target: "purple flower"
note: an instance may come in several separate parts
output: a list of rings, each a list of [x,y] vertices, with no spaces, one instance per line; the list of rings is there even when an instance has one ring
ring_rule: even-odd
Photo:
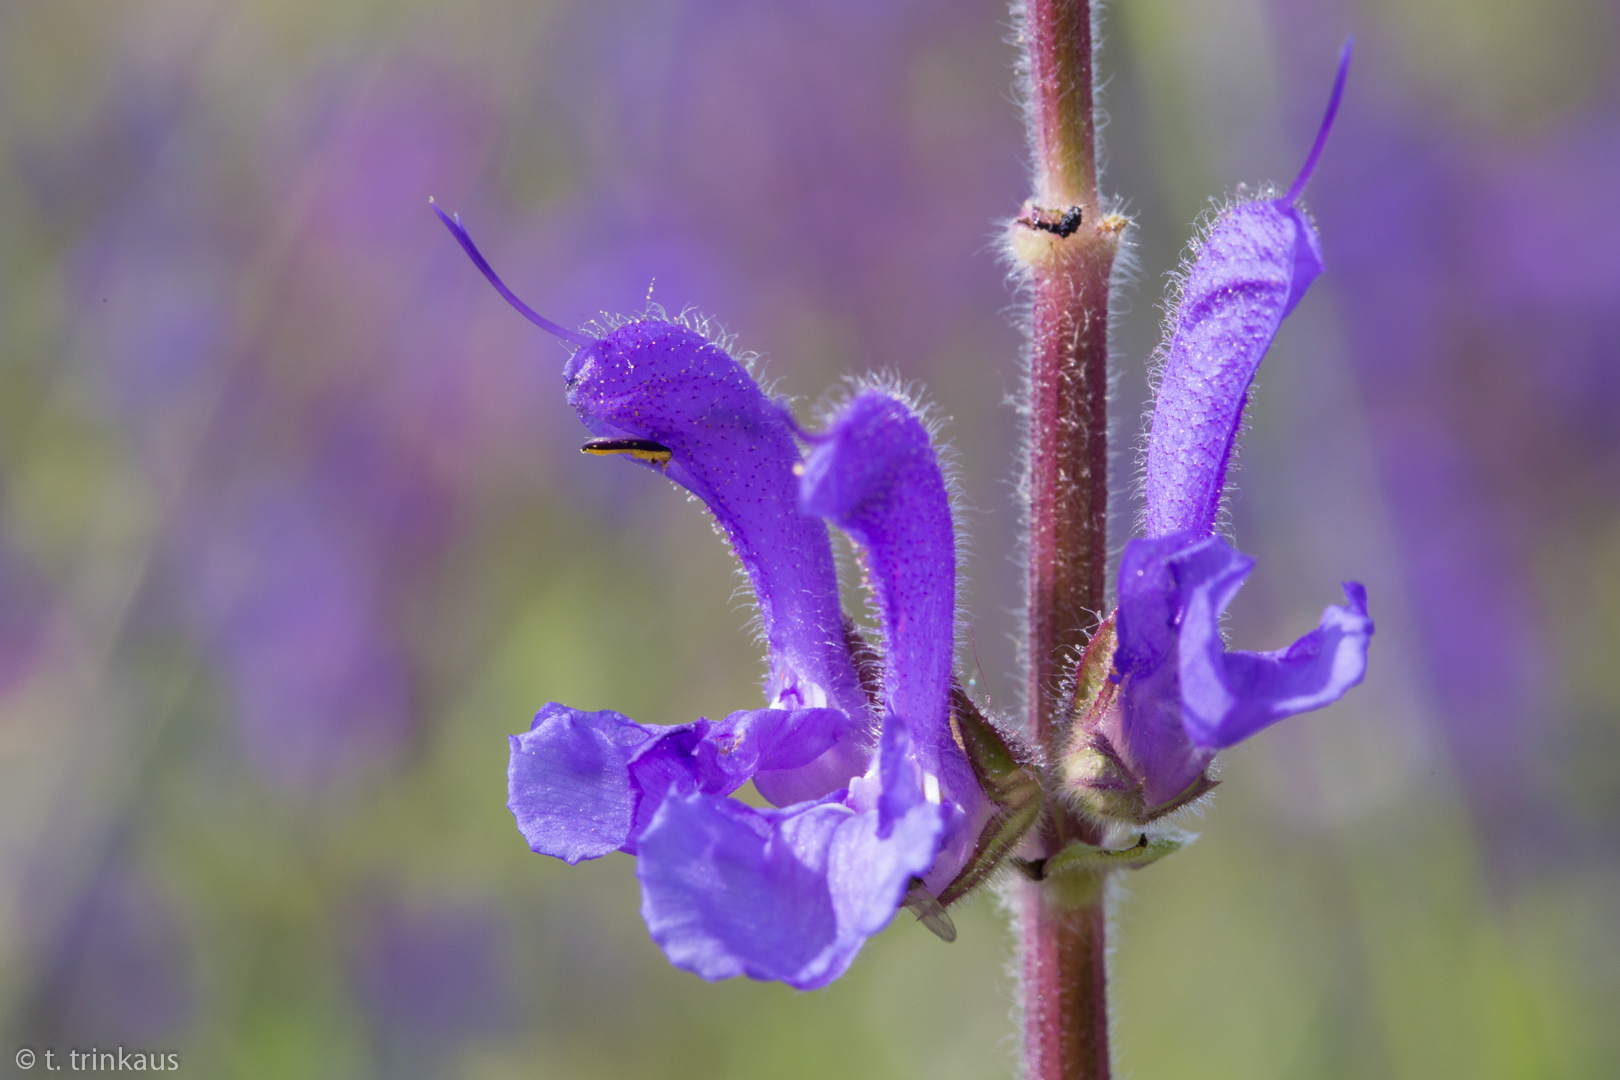
[[[564,369],[570,403],[593,435],[586,452],[623,456],[682,485],[707,506],[753,584],[769,659],[766,707],[670,727],[641,725],[617,713],[547,704],[526,734],[512,737],[508,804],[532,849],[573,863],[619,850],[635,854],[648,930],[674,964],[710,980],[742,975],[816,989],[843,974],[867,938],[886,926],[917,878],[935,895],[957,877],[992,812],[966,756],[951,734],[950,705],[955,593],[955,539],[946,486],[927,430],[909,406],[886,391],[862,390],[818,436],[802,433],[783,404],[766,395],[741,363],[691,325],[650,316],[618,323],[598,339],[572,334],[524,308],[496,278],[457,222],[444,221],[496,287],[538,325],[578,346]],[[864,555],[887,652],[879,694],[864,689],[855,657],[862,643],[845,625],[825,519],[847,531]],[[758,809],[727,797],[749,779],[775,809]],[[812,447],[801,461],[800,438]]]
[[[43,947],[35,1029],[56,1032],[78,1039],[141,1041],[173,1038],[185,1030],[201,997],[193,975],[193,930],[171,894],[143,869],[121,853],[109,858],[74,895],[60,891],[68,879],[58,876],[64,868],[45,862],[27,879],[20,914],[31,938]]]
[[[970,852],[985,801],[967,760],[949,735],[949,699],[954,609],[954,539],[945,487],[924,427],[901,401],[883,392],[865,391],[838,415],[802,465],[801,510],[826,517],[846,530],[864,551],[888,650],[882,694],[882,731],[876,761],[842,791],[775,811],[759,811],[711,793],[670,794],[642,839],[638,870],[648,928],[675,964],[713,980],[743,974],[811,990],[841,976],[867,938],[889,923],[914,877],[949,883]]]
[[[1318,628],[1283,650],[1267,653],[1225,650],[1220,618],[1255,563],[1212,533],[1251,381],[1281,323],[1323,267],[1316,231],[1296,203],[1322,151],[1342,94],[1350,55],[1347,43],[1324,121],[1306,165],[1283,198],[1240,203],[1217,218],[1186,276],[1165,351],[1146,457],[1144,538],[1128,542],[1121,561],[1118,612],[1089,648],[1077,684],[1079,720],[1066,765],[1072,790],[1085,810],[1101,817],[1144,823],[1196,798],[1213,786],[1205,771],[1217,750],[1236,744],[1282,718],[1329,704],[1362,679],[1372,626],[1362,585],[1345,583],[1349,607],[1328,607]],[[1110,679],[1095,678],[1115,645]]]

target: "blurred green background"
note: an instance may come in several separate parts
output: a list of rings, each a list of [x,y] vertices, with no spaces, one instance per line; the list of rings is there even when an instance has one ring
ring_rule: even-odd
[[[994,1077],[1014,1070],[1010,937],[992,896],[964,904],[948,947],[903,913],[828,990],[701,981],[670,968],[645,934],[628,856],[570,868],[529,852],[504,807],[505,739],[550,699],[667,724],[754,706],[763,671],[732,559],[696,508],[652,474],[577,454],[581,430],[562,399],[561,350],[500,304],[427,210],[428,195],[462,217],[520,296],[568,326],[656,301],[713,315],[805,409],[844,374],[882,367],[927,384],[962,464],[972,636],[960,663],[994,711],[1015,706],[1017,298],[996,255],[997,227],[1026,193],[1006,12],[996,3],[824,0],[794,5],[688,2],[16,0],[0,4],[0,1029],[5,1070],[16,1048],[173,1050],[188,1075],[215,1077]],[[1121,1074],[1138,1077],[1603,1077],[1620,1068],[1620,275],[1620,122],[1614,5],[1581,0],[1117,1],[1105,18],[1106,187],[1137,220],[1117,324],[1116,543],[1131,534],[1134,455],[1163,286],[1212,196],[1293,175],[1311,139],[1343,37],[1359,35],[1344,117],[1310,191],[1329,265],[1262,370],[1231,518],[1238,544],[1261,562],[1230,623],[1235,646],[1271,649],[1308,629],[1343,577],[1367,582],[1379,629],[1365,686],[1230,753],[1197,846],[1130,879],[1117,909],[1114,999]]]

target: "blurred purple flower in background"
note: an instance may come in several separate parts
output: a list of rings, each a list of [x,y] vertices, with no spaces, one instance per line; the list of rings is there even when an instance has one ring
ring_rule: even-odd
[[[41,952],[37,962],[43,975],[31,1007],[35,1028],[43,1035],[109,1044],[137,1042],[149,1050],[175,1038],[193,1014],[197,995],[193,971],[192,939],[173,900],[127,858],[115,855],[102,865],[90,884],[71,900],[67,913],[44,905],[44,889],[28,905],[27,918],[40,933]]]
[[[304,490],[254,492],[195,534],[196,551],[184,560],[196,623],[228,678],[235,717],[249,761],[268,781],[294,788],[319,786],[351,774],[369,762],[399,750],[410,734],[407,670],[403,656],[384,631],[376,566],[352,540],[336,532],[334,514]]]
[[[1610,845],[1617,800],[1612,763],[1619,755],[1609,705],[1593,705],[1596,653],[1578,644],[1584,635],[1609,638],[1615,626],[1580,609],[1600,601],[1589,584],[1611,559],[1607,547],[1620,485],[1620,428],[1614,422],[1620,335],[1620,225],[1605,206],[1620,177],[1620,129],[1612,122],[1620,82],[1589,67],[1583,48],[1562,51],[1565,78],[1593,78],[1589,99],[1571,108],[1557,79],[1522,87],[1526,107],[1548,110],[1539,130],[1504,112],[1480,122],[1461,101],[1436,96],[1423,67],[1402,67],[1386,36],[1356,108],[1342,126],[1337,168],[1318,183],[1313,209],[1336,238],[1334,286],[1404,569],[1404,587],[1446,747],[1495,869],[1517,873],[1569,854],[1564,839],[1606,817]],[[1500,63],[1503,79],[1523,78],[1537,61],[1483,22],[1469,76]],[[1612,18],[1569,9],[1546,32],[1571,46],[1570,33],[1612,42]],[[1279,22],[1288,43],[1343,15],[1287,5]]]
[[[105,215],[76,252],[76,283],[108,404],[174,508],[165,539],[182,610],[224,675],[247,762],[271,782],[291,789],[324,786],[398,753],[412,733],[412,662],[399,624],[413,592],[427,585],[457,528],[458,508],[472,493],[471,475],[490,448],[493,387],[481,387],[466,363],[466,338],[406,301],[425,270],[420,251],[394,228],[401,200],[477,161],[490,124],[476,91],[426,65],[399,60],[357,89],[352,77],[337,72],[288,96],[255,151],[272,163],[251,195],[287,209],[226,232],[217,227],[240,195],[228,189],[220,160],[196,170],[189,152],[199,134],[162,109],[135,110],[146,187]],[[272,261],[255,264],[254,245],[275,250]]]
[[[387,1076],[439,1075],[440,1061],[462,1043],[504,1031],[515,1019],[511,977],[507,969],[512,934],[502,911],[488,903],[448,903],[414,907],[397,901],[381,903],[363,912],[351,963],[353,979],[376,1027]]]

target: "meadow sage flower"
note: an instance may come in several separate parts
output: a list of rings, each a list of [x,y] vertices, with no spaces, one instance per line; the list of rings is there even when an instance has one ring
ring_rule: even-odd
[[[1324,265],[1315,228],[1296,203],[1324,147],[1343,92],[1350,55],[1347,43],[1317,141],[1293,186],[1279,198],[1251,200],[1226,209],[1214,222],[1187,271],[1170,323],[1145,457],[1145,537],[1128,541],[1120,563],[1117,613],[1093,640],[1076,681],[1077,721],[1066,764],[1070,792],[1083,810],[1100,817],[1142,825],[1200,796],[1214,786],[1205,770],[1219,749],[1232,746],[1281,718],[1328,705],[1363,678],[1372,626],[1361,584],[1344,583],[1348,606],[1327,607],[1318,628],[1281,651],[1262,653],[1225,650],[1219,620],[1255,563],[1213,534],[1227,473],[1253,378],[1277,331]]]
[[[599,338],[572,334],[528,310],[498,281],[458,223],[439,215],[498,289],[540,326],[578,346],[563,371],[569,400],[593,438],[582,448],[661,472],[703,501],[730,542],[753,587],[768,655],[767,707],[673,726],[642,725],[618,713],[547,704],[526,733],[511,738],[508,803],[533,850],[575,863],[619,850],[635,855],[649,933],[675,964],[711,980],[746,975],[808,989],[826,985],[845,971],[867,938],[887,925],[909,892],[917,904],[945,889],[969,861],[994,811],[950,722],[955,608],[955,536],[946,484],[927,429],[908,402],[877,388],[858,392],[819,435],[802,431],[784,405],[765,393],[742,363],[696,328],[654,313],[619,323]],[[864,687],[856,658],[867,648],[842,617],[827,521],[845,530],[862,551],[882,626],[885,653],[880,687]],[[728,796],[749,780],[775,808],[758,809]]]

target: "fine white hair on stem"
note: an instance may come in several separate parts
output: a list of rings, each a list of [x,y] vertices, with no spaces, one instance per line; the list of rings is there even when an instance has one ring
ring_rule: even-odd
[[[1100,101],[1109,79],[1096,77],[1103,38],[1101,26],[1102,0],[1088,4],[1093,79],[1091,133],[1097,186],[1095,211],[1101,220],[1116,219],[1120,226],[1109,278],[1106,336],[1108,357],[1106,379],[1108,400],[1115,400],[1120,371],[1114,346],[1121,309],[1120,298],[1140,275],[1134,249],[1134,226],[1122,201],[1102,190],[1107,157],[1104,133],[1109,118]],[[1029,441],[1033,371],[1033,332],[1034,302],[1032,268],[1014,253],[1011,240],[1015,221],[1010,218],[997,222],[997,244],[1015,294],[1013,308],[1026,343],[1021,355],[1019,391],[1013,405],[1021,422],[1018,449],[1020,466],[1013,492],[1018,518],[1018,542],[1012,560],[1027,573],[1030,559],[1029,538],[1032,521],[1030,468],[1034,462]],[[1032,190],[1039,188],[1039,117],[1035,116],[1036,99],[1030,55],[1026,46],[1030,32],[1026,0],[1013,0],[1007,40],[1016,54],[1014,97],[1024,113]],[[1113,524],[1120,493],[1119,473],[1130,468],[1121,460],[1118,416],[1111,410],[1107,420],[1108,468],[1108,494],[1105,520]],[[1113,605],[1118,561],[1124,543],[1117,540],[1107,547],[1103,610],[1090,613],[1099,622]],[[1019,600],[1020,631],[1015,635],[1017,664],[1027,671],[1032,660],[1028,652],[1029,598],[1026,592]],[[1019,709],[1026,716],[1030,707],[1027,679],[1018,681]],[[1064,679],[1071,678],[1078,655],[1067,658]],[[1120,530],[1108,528],[1107,536],[1115,537]]]
[[[1036,135],[1039,125],[1034,110],[1033,76],[1028,51],[1024,46],[1029,34],[1026,0],[1013,0],[1004,40],[1015,52],[1013,100],[1023,115],[1032,188],[1039,155]],[[1108,115],[1099,102],[1112,77],[1097,80],[1093,74],[1093,147],[1098,179],[1099,205],[1102,205],[1101,180],[1107,160],[1102,130],[1108,125]],[[1102,12],[1106,5],[1105,0],[1093,0],[1089,5],[1092,50],[1091,69],[1095,74],[1102,43]]]

